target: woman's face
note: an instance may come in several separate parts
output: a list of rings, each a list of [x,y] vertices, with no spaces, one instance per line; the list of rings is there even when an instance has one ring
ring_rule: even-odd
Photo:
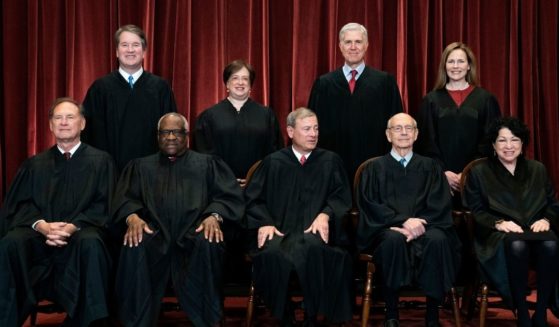
[[[518,157],[522,151],[522,142],[520,138],[515,136],[508,128],[504,127],[499,130],[499,134],[493,144],[494,149],[499,160],[504,164],[515,164]]]
[[[446,72],[450,82],[460,82],[466,80],[466,76],[470,68],[467,57],[466,53],[461,49],[456,49],[451,51],[446,61]]]
[[[232,74],[226,84],[227,89],[231,97],[236,100],[245,100],[249,97],[251,87],[250,82],[250,75],[248,69],[245,67],[236,72]]]

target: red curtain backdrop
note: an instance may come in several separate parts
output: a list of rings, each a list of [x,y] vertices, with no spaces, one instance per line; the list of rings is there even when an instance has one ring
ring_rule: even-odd
[[[366,60],[369,65],[390,72],[396,77],[407,112],[415,113],[422,97],[432,88],[441,52],[448,43],[460,40],[470,45],[478,57],[481,85],[496,95],[505,115],[515,115],[525,120],[533,134],[527,155],[545,162],[557,187],[559,183],[558,45],[559,29],[559,6],[556,0],[354,0],[348,1],[326,0],[94,0],[3,0],[1,10],[1,62],[0,100],[2,104],[0,143],[0,193],[3,197],[11,180],[24,159],[51,146],[53,142],[48,126],[47,109],[57,96],[71,96],[83,101],[87,89],[94,80],[117,67],[112,35],[120,25],[132,23],[141,26],[148,34],[148,53],[143,67],[167,79],[174,89],[179,109],[193,124],[198,113],[226,96],[221,74],[224,66],[233,59],[242,58],[252,63],[258,73],[252,93],[254,99],[272,107],[285,128],[285,117],[293,108],[306,105],[311,86],[316,77],[341,65],[343,61],[338,49],[338,30],[349,21],[360,22],[368,28],[370,45]]]

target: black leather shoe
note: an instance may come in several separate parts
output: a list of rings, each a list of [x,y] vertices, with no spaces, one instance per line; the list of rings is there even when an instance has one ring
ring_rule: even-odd
[[[387,327],[400,327],[399,320],[395,319],[388,319],[390,320],[385,320],[384,325],[382,326]]]

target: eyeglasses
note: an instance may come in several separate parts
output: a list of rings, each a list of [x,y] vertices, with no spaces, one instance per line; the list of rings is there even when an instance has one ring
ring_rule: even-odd
[[[186,136],[188,133],[189,132],[185,129],[175,129],[173,130],[160,130],[158,131],[158,135],[161,137],[167,138],[168,137],[172,134],[176,137],[178,138],[182,138]]]
[[[394,132],[399,133],[400,133],[405,130],[407,132],[411,132],[416,129],[416,127],[411,125],[404,125],[406,126],[396,125],[398,126],[394,126],[387,128]]]

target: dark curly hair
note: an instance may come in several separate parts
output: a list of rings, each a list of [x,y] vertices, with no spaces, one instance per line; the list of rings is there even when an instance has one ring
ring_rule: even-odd
[[[511,131],[513,135],[521,139],[524,148],[529,142],[529,138],[530,132],[527,126],[519,119],[515,117],[503,117],[495,120],[491,125],[487,134],[487,139],[491,144],[495,143],[501,129],[503,128],[507,128]]]

